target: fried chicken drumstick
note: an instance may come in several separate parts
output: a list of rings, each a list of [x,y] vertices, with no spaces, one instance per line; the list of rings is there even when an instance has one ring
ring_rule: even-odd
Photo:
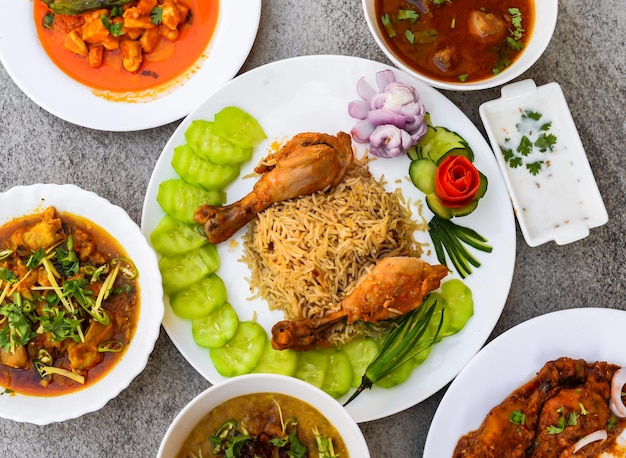
[[[428,293],[438,288],[442,279],[447,275],[448,269],[442,265],[432,265],[413,257],[387,257],[378,261],[369,273],[362,277],[353,291],[339,304],[340,308],[335,312],[320,318],[288,320],[277,322],[272,329],[272,345],[276,350],[291,349],[302,351],[310,350],[317,346],[329,346],[324,337],[324,331],[340,320],[346,319],[348,324],[361,320],[368,322],[375,322],[395,318],[410,312],[420,306]]]
[[[255,168],[256,173],[262,174],[250,193],[237,202],[223,207],[206,205],[200,207],[195,211],[194,219],[205,227],[205,233],[211,243],[219,243],[229,238],[273,203],[305,195],[336,186],[342,179],[346,170],[353,160],[351,136],[344,132],[339,132],[336,136],[320,133],[301,133],[296,135],[274,154],[267,157],[262,164]]]

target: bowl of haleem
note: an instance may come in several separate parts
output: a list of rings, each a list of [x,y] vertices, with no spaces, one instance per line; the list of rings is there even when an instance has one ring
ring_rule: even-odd
[[[366,458],[370,456],[366,442],[357,424],[337,401],[322,391],[304,382],[291,377],[272,374],[252,374],[234,378],[208,388],[185,406],[172,422],[163,439],[157,457],[190,458],[194,457],[249,456],[269,457],[286,455],[293,456],[334,456],[340,458],[353,457]]]

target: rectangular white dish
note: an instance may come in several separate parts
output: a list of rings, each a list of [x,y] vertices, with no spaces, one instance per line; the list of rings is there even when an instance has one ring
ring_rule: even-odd
[[[529,79],[504,86],[501,90],[501,98],[484,103],[479,107],[479,112],[498,163],[503,174],[522,233],[529,246],[534,247],[552,240],[561,245],[577,241],[589,235],[589,229],[604,225],[608,220],[608,215],[572,117],[560,85],[551,83],[538,87]]]

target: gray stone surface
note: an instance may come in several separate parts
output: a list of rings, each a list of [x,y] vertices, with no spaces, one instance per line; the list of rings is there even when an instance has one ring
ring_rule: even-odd
[[[529,249],[517,228],[517,254],[515,271],[509,298],[490,339],[519,323],[542,313],[574,307],[595,306],[623,309],[626,272],[625,245],[626,219],[624,215],[626,201],[625,42],[626,9],[623,0],[586,1],[562,0],[555,34],[543,58],[520,78],[533,78],[538,85],[554,81],[561,83],[610,216],[608,224],[592,231],[587,239],[562,247],[552,243]],[[145,190],[157,158],[179,122],[140,132],[112,133],[89,130],[64,122],[35,105],[14,83],[0,65],[0,192],[16,185],[41,182],[72,183],[95,192],[126,209],[136,222],[140,221]],[[0,457],[68,456],[73,457],[153,457],[171,420],[186,403],[210,385],[184,360],[163,331],[147,366],[125,391],[97,412],[64,423],[38,426],[0,419]],[[370,36],[358,0],[307,1],[297,0],[264,0],[258,37],[242,72],[279,59],[307,54],[338,54],[353,55],[389,63]],[[373,457],[420,457],[431,420],[446,387],[429,399],[399,414],[361,425]],[[499,97],[499,89],[468,93],[456,92],[445,93],[485,134],[477,111],[480,103]]]

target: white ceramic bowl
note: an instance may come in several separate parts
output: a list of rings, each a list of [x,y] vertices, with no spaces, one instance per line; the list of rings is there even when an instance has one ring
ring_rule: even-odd
[[[386,55],[396,66],[433,87],[447,90],[460,91],[478,90],[496,87],[504,84],[519,76],[529,69],[541,56],[549,44],[556,25],[558,9],[558,0],[535,0],[535,18],[534,25],[530,33],[530,41],[520,56],[509,66],[497,75],[483,80],[474,82],[456,83],[440,81],[420,73],[403,63],[386,44],[383,36],[384,32],[376,15],[374,6],[375,0],[362,0],[362,4],[366,21],[371,32],[377,44]]]
[[[105,230],[120,243],[137,268],[140,293],[140,315],[135,334],[119,362],[103,377],[95,383],[65,395],[45,397],[16,394],[0,396],[0,416],[8,419],[42,425],[72,419],[101,408],[128,386],[135,377],[144,370],[158,336],[164,312],[163,293],[156,255],[137,225],[124,210],[92,192],[86,191],[73,185],[37,184],[28,186],[18,186],[0,194],[0,226],[15,218],[43,211],[46,207],[53,206],[59,211],[79,216],[91,221]]]
[[[309,384],[296,378],[272,374],[249,374],[230,379],[212,386],[197,396],[177,415],[164,436],[157,457],[162,458],[174,457],[182,448],[184,441],[199,421],[213,409],[231,398],[252,393],[272,392],[286,395],[303,400],[313,406],[335,426],[343,439],[351,457],[358,458],[369,458],[370,454],[365,440],[359,427],[341,404],[324,392]]]

